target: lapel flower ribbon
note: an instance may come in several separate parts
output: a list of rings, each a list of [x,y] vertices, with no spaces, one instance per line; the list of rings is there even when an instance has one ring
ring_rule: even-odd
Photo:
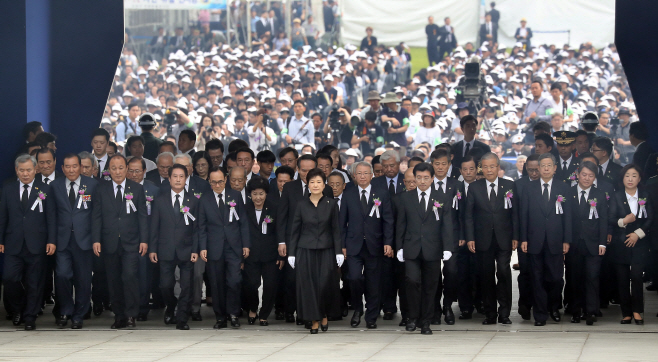
[[[81,209],[81,206],[84,206],[84,209],[88,209],[87,200],[85,193],[86,189],[86,186],[84,186],[78,191],[79,197],[79,198],[77,206],[78,209]]]
[[[435,215],[437,221],[440,220],[439,214],[438,210],[442,208],[443,206],[442,204],[435,200],[431,200],[433,201],[433,211]]]
[[[599,217],[596,207],[597,203],[597,198],[588,200],[590,207],[589,219],[598,219]]]
[[[36,198],[35,202],[32,207],[31,210],[35,210],[38,205],[39,208],[39,212],[43,213],[43,200],[45,200],[47,195],[41,191],[39,191],[37,199]]]
[[[230,208],[229,221],[229,222],[233,222],[233,218],[235,218],[235,220],[239,220],[239,217],[235,208],[236,208],[237,205],[235,201],[232,200],[227,202],[227,206],[228,204]]]
[[[569,177],[570,182],[571,180],[571,186],[575,186],[577,184],[577,180],[576,171],[574,171]]]
[[[106,170],[107,171],[103,171],[102,175],[106,181],[112,180],[111,179],[110,172]]]
[[[512,190],[508,190],[505,194],[505,200],[504,209],[508,209],[512,208],[512,199],[514,195],[513,194]]]
[[[189,222],[188,218],[194,221],[196,220],[192,214],[190,212],[190,208],[187,206],[183,206],[182,208],[181,206],[180,212],[184,214],[183,217],[184,215],[185,224],[189,226]]]
[[[459,204],[459,200],[461,200],[462,196],[461,192],[459,191],[458,190],[454,198],[453,199],[453,208],[456,210],[458,210]]]
[[[146,200],[147,211],[147,215],[151,215],[151,202],[153,201],[153,197],[147,195],[145,198]]]
[[[270,217],[272,216],[267,215],[264,219],[262,225],[262,234],[267,234],[267,225],[273,222],[274,220]]]
[[[646,203],[646,198],[641,198],[639,199],[638,200],[638,204],[640,208],[638,212],[638,218],[647,218]]]
[[[369,215],[371,217],[374,215],[372,214],[376,214],[376,218],[380,218],[379,207],[381,204],[381,202],[379,198],[374,198],[376,199],[373,199],[374,204]]]
[[[197,199],[201,199],[200,198],[202,195],[202,193],[194,193],[194,195]]]
[[[130,210],[131,208],[133,212],[137,212],[136,208],[132,200],[133,198],[133,194],[131,193],[126,193],[124,197],[125,197],[126,203],[126,213],[129,214],[130,214]]]
[[[556,205],[555,203],[556,209],[556,214],[558,215],[563,214],[563,212],[562,203],[565,202],[565,198],[561,195],[558,195],[556,199]]]

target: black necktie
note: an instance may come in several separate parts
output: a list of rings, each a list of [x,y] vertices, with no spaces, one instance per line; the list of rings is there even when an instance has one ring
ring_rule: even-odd
[[[395,194],[395,188],[394,181],[392,178],[389,183],[389,192],[390,196],[394,196]]]
[[[581,193],[580,201],[581,213],[582,214],[584,215],[587,211],[587,201],[585,196],[586,192],[583,190]]]
[[[101,159],[97,159],[98,163],[98,169],[97,176],[99,179],[102,173],[103,168],[101,164]]]
[[[550,196],[548,188],[549,184],[547,183],[545,183],[543,184],[544,188],[542,195],[546,202],[548,203]]]
[[[567,162],[565,161],[563,161],[563,171],[567,171]]]
[[[70,182],[69,199],[69,203],[70,201],[71,208],[74,208],[76,197],[74,188],[75,184],[74,182]]]
[[[493,183],[490,183],[491,190],[490,191],[489,200],[492,207],[492,209],[495,204],[496,198],[495,186],[497,186]]]
[[[177,219],[181,217],[182,215],[180,211],[181,209],[180,199],[180,195],[176,193],[175,198],[176,198],[174,204],[174,211],[177,216]]]
[[[223,202],[223,198],[222,194],[218,194],[217,197],[218,202],[218,206],[222,206],[221,205]]]
[[[604,171],[601,165],[599,165],[599,176],[603,176],[604,175]]]
[[[426,202],[425,197],[426,193],[425,192],[421,192],[421,196],[420,205],[422,211],[425,212],[426,210]]]
[[[26,211],[28,208],[28,197],[29,197],[28,193],[29,185],[23,185],[23,188],[24,190],[21,197],[21,203],[24,211]]]
[[[306,185],[304,185],[304,197],[309,197],[309,193],[308,186]]]
[[[368,203],[366,195],[366,190],[362,190],[361,195],[361,201],[362,207],[364,211],[364,213],[367,213],[367,205]]]
[[[439,181],[438,184],[438,191],[440,195],[443,195],[444,194],[443,187],[442,188],[443,184],[443,181]]]
[[[49,185],[50,179],[48,178],[44,178],[44,183],[47,185]]]
[[[118,207],[121,208],[123,201],[123,196],[121,190],[122,189],[121,185],[117,185],[117,189],[115,197]]]
[[[464,156],[468,155],[468,153],[470,149],[470,143],[467,143],[465,149],[463,156],[466,157]]]

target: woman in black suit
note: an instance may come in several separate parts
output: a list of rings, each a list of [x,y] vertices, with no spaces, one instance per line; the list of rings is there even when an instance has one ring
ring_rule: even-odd
[[[578,184],[570,189],[567,199],[571,200],[565,204],[573,208],[571,214],[573,218],[572,237],[572,243],[566,258],[571,281],[570,285],[573,298],[570,309],[573,315],[571,319],[571,323],[579,323],[582,315],[586,315],[586,325],[593,325],[599,312],[599,278],[602,260],[606,250],[608,222],[608,209],[606,197],[606,193],[593,186],[597,173],[597,165],[589,161],[584,161],[580,166],[578,173]]]
[[[311,334],[317,334],[320,320],[323,332],[328,329],[327,317],[340,317],[340,296],[338,268],[342,265],[345,257],[342,253],[340,237],[341,233],[337,201],[323,196],[323,191],[325,187],[326,177],[322,170],[316,168],[309,171],[306,178],[311,197],[300,201],[293,219],[290,242],[288,248],[288,261],[292,268],[296,268],[297,313],[299,320],[312,321]]]
[[[648,192],[638,188],[642,173],[638,165],[630,164],[621,169],[621,179],[624,189],[617,190],[610,201],[609,222],[616,228],[610,247],[617,276],[620,298],[620,305],[623,317],[620,324],[630,324],[633,318],[638,325],[643,324],[642,314],[644,310],[643,291],[643,283],[644,261],[649,250],[649,241],[645,235],[649,231],[653,215],[652,206],[648,198]]]
[[[253,325],[258,317],[260,326],[268,326],[267,319],[272,309],[275,300],[280,269],[283,265],[283,260],[278,260],[278,244],[276,236],[276,227],[274,222],[277,217],[277,208],[267,197],[270,185],[264,177],[253,176],[247,186],[247,191],[251,197],[245,207],[249,220],[251,245],[249,258],[245,259],[244,266],[245,287],[244,291],[245,301],[248,311],[248,324]],[[263,283],[262,305],[259,313],[258,308],[260,302],[258,292],[262,277]]]

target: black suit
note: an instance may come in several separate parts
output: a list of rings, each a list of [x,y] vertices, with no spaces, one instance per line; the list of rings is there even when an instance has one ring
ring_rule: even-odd
[[[78,193],[74,193],[74,202],[72,206],[70,200],[70,181],[66,178],[55,179],[51,187],[57,208],[58,240],[58,249],[56,253],[56,275],[57,297],[60,315],[71,316],[71,320],[81,323],[90,305],[93,264],[92,238],[91,240],[92,214],[94,201],[91,197],[98,184],[97,180],[81,175],[78,186]],[[75,285],[75,303],[73,299],[73,289]],[[84,196],[79,195],[81,191]]]
[[[163,184],[169,185],[167,184],[169,183],[167,179],[162,180],[160,176],[158,168],[150,171],[146,173],[145,179],[153,183],[157,186],[161,188]]]
[[[439,48],[439,60],[442,60],[446,52],[450,54],[457,44],[456,38],[453,32],[449,31],[445,25],[439,28],[439,33],[441,37],[438,42]],[[454,30],[454,25],[451,29]]]
[[[241,276],[240,265],[243,261],[243,248],[250,248],[249,227],[241,194],[233,190],[225,189],[222,204],[218,205],[218,199],[213,191],[205,193],[201,196],[199,220],[199,247],[201,251],[207,251],[207,272],[210,280],[213,303],[213,309],[217,320],[225,320],[227,315],[238,315],[240,308]],[[229,203],[235,203],[234,207],[230,207]]]
[[[612,185],[614,189],[618,188],[620,183],[620,179],[619,179],[621,171],[623,167],[620,165],[610,160],[607,166],[603,176],[607,182],[608,182]],[[648,176],[646,168],[645,170],[644,179],[648,180],[652,176]],[[654,166],[654,175],[655,173],[655,167]],[[655,166],[655,161],[653,165]]]
[[[442,257],[443,251],[454,251],[453,235],[450,205],[445,205],[436,211],[439,215],[438,220],[434,212],[433,201],[438,199],[438,193],[430,188],[426,192],[425,198],[426,205],[424,210],[420,204],[418,191],[414,190],[404,193],[400,196],[396,227],[396,248],[403,250],[406,274],[406,288],[409,307],[409,320],[424,325],[429,323],[434,314],[434,302],[440,278]]]
[[[258,313],[259,319],[266,320],[272,310],[277,292],[277,288],[280,272],[277,263],[279,258],[276,225],[274,221],[278,219],[276,204],[270,200],[269,193],[258,220],[254,203],[249,200],[245,208],[249,224],[249,233],[251,242],[250,255],[245,261],[244,272],[246,287],[244,291],[244,297],[249,310]],[[258,311],[259,301],[258,290],[261,284],[261,278],[263,286],[262,308]],[[266,225],[266,233],[262,233],[264,225]],[[266,222],[267,217],[271,222]]]
[[[460,190],[463,184],[456,179],[447,177],[444,184],[440,188],[435,176],[433,187],[437,194],[439,202],[444,204],[444,207],[450,208],[453,234],[453,249],[457,255],[459,247],[459,241],[461,233],[461,225],[459,204],[462,200],[462,191]],[[455,255],[445,262],[442,270],[444,279],[440,283],[436,294],[435,305],[435,318],[440,318],[441,308],[441,297],[443,293],[443,307],[451,307],[452,303],[457,301],[458,291],[458,275],[457,256]]]
[[[455,168],[460,169],[461,167],[462,160],[465,156],[464,151],[465,151],[464,146],[464,142],[463,140],[456,143],[452,146],[452,152],[454,155],[452,162],[453,172]],[[491,152],[490,147],[487,145],[475,139],[472,147],[468,148],[470,153],[470,149],[481,148],[485,154],[486,153]]]
[[[457,298],[459,305],[460,311],[469,313],[473,311],[475,306],[481,304],[481,289],[479,286],[480,282],[477,276],[477,259],[476,254],[471,253],[466,242],[462,246],[458,247],[456,256],[457,268]],[[466,182],[459,182],[459,191],[461,195],[461,200],[458,200],[459,229],[458,240],[465,240],[465,219],[468,193],[466,190]]]
[[[176,318],[179,323],[188,321],[188,313],[191,307],[192,290],[191,285],[194,265],[190,255],[198,253],[199,245],[198,229],[199,225],[199,200],[192,194],[183,191],[179,200],[180,208],[189,207],[189,213],[192,217],[187,216],[179,209],[174,208],[171,192],[167,194],[161,194],[153,201],[150,228],[149,253],[155,253],[160,267],[160,288],[167,307],[166,313],[173,315],[177,306]],[[178,299],[174,296],[175,276],[176,266],[180,271],[180,294]]]
[[[632,163],[639,166],[645,172],[647,165],[651,167],[656,168],[656,164],[650,165],[646,164],[652,154],[655,152],[648,142],[645,141],[638,145],[633,155]]]
[[[526,51],[527,49],[531,49],[531,39],[533,34],[531,29],[527,27],[526,28],[527,33],[525,38],[520,37],[520,32],[521,28],[520,27],[516,29],[514,37],[518,42],[525,43],[526,47],[526,48],[521,50]]]
[[[57,244],[56,206],[52,196],[48,196],[51,192],[51,187],[34,181],[31,187],[25,208],[21,200],[21,192],[23,184],[19,181],[15,181],[3,188],[0,204],[0,245],[4,245],[4,260],[3,281],[6,289],[4,297],[8,299],[9,305],[13,314],[17,315],[22,313],[26,322],[34,322],[40,309],[43,293],[43,276],[46,260],[46,244]],[[39,207],[37,201],[40,193],[46,194]]]
[[[150,311],[150,301],[152,296],[154,305],[164,305],[164,301],[159,288],[160,280],[160,270],[159,265],[152,263],[148,254],[139,257],[139,272],[140,302],[139,313],[146,316]],[[150,181],[144,180],[142,184],[145,194],[147,209],[147,222],[150,232],[150,226],[152,218],[152,202],[159,194],[159,187]]]
[[[53,289],[55,282],[54,274],[56,266],[56,255],[46,255],[46,263],[44,272],[46,280],[45,280],[43,289],[44,295],[44,300],[48,300],[52,299],[53,294]],[[41,173],[37,173],[35,176],[35,182],[37,183],[44,184],[43,177]],[[64,177],[63,173],[55,169],[54,173],[54,179],[56,180]],[[55,306],[54,312],[58,309],[58,306]],[[54,182],[54,180],[48,182],[50,183]]]
[[[577,180],[577,173],[579,166],[580,160],[573,155],[567,169],[562,168],[565,161],[560,157],[557,158],[557,169],[555,173],[555,178],[566,183],[570,188],[572,185],[572,180],[568,179],[572,175],[576,176],[575,180]]]
[[[493,43],[497,43],[498,28],[497,24],[492,22],[491,24],[481,24],[479,32],[479,36],[480,38],[481,44],[488,40],[490,47],[489,48],[490,50],[493,45]],[[487,38],[488,33],[489,34],[493,35],[491,40]],[[491,26],[491,29],[488,29],[488,26]]]
[[[348,272],[353,306],[357,312],[363,312],[363,295],[365,294],[367,312],[365,318],[367,322],[374,323],[379,315],[381,304],[381,272],[384,255],[384,246],[393,247],[394,233],[394,220],[389,190],[371,185],[366,210],[361,204],[360,187],[353,187],[343,193],[341,209],[340,208],[342,234],[341,239],[347,254]],[[372,214],[376,198],[382,204],[378,207],[379,213]]]
[[[524,306],[529,310],[531,309],[533,300],[532,289],[532,277],[527,253],[523,253],[519,246],[517,249],[517,255],[519,267],[519,274],[517,278],[517,282],[519,291],[518,307]],[[525,188],[531,181],[530,178],[526,175],[515,181],[517,195],[517,199],[522,201]]]
[[[209,182],[195,175],[190,175],[188,184],[185,188],[185,191],[193,195],[203,194],[212,192]],[[168,180],[164,180],[160,188],[160,194],[169,194],[171,190],[171,187]]]
[[[658,174],[658,153],[653,153],[651,154],[650,154],[646,161],[645,165],[643,165],[643,179],[646,180]]]
[[[480,275],[483,301],[485,314],[487,319],[508,317],[511,309],[511,275],[510,262],[513,244],[513,240],[518,240],[519,234],[518,205],[518,197],[516,197],[516,187],[512,181],[499,178],[495,201],[490,200],[491,187],[489,182],[485,179],[478,180],[469,185],[465,214],[465,237],[467,242],[474,241],[477,261],[480,268]],[[512,192],[511,200],[507,201],[506,193]],[[496,301],[500,306],[496,312]],[[496,284],[496,274],[499,278]]]
[[[573,205],[573,201],[567,198],[570,186],[554,177],[551,182],[549,202],[542,195],[544,181],[540,179],[531,182],[526,186],[521,204],[521,241],[526,242],[533,279],[533,312],[535,320],[541,322],[547,320],[549,311],[556,311],[560,307],[563,284],[563,244],[571,244],[572,238],[572,219],[571,212]],[[558,215],[556,203],[558,195],[562,196],[566,199],[561,204],[563,213]]]
[[[101,244],[101,256],[104,261],[115,320],[119,322],[135,316],[139,313],[139,281],[138,277],[139,251],[140,244],[148,244],[148,235],[147,212],[143,187],[139,184],[130,180],[125,180],[125,188],[121,190],[123,197],[121,202],[117,201],[113,181],[99,183],[92,197],[96,203],[92,213],[92,242]],[[132,200],[135,210],[130,207],[126,197],[132,193]]]
[[[587,201],[583,204],[577,186],[572,186],[566,196],[571,203],[573,221],[572,228],[572,239],[573,243],[565,258],[565,262],[567,266],[566,273],[571,274],[570,281],[567,286],[571,286],[572,300],[569,304],[570,310],[574,316],[579,316],[583,313],[596,315],[599,311],[599,278],[601,264],[603,257],[599,255],[599,246],[606,246],[608,231],[608,207],[605,192],[599,189],[591,187],[587,196]],[[596,200],[597,218],[595,214],[590,218],[590,209],[589,200]]]

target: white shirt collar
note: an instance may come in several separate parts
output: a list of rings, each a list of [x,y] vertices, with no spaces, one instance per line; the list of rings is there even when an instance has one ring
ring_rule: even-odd
[[[568,158],[570,159],[565,160],[560,157],[560,167],[561,169],[565,161],[567,164],[567,168],[570,167],[573,157],[573,155],[572,155]]]
[[[49,178],[50,182],[54,181],[55,177],[55,172],[52,173],[48,176],[46,176],[42,174],[42,181],[43,179],[44,183],[47,178],[48,180]]]
[[[603,172],[604,174],[607,170],[608,164],[609,166],[610,159],[609,159],[604,163],[600,164],[601,168],[602,166]],[[602,174],[601,176],[603,176]]]
[[[79,187],[81,184],[81,176],[77,176],[79,177],[75,180],[74,181],[70,181],[67,177],[67,181],[66,185],[70,188],[71,182],[72,182],[77,186]]]
[[[120,185],[122,189],[123,192],[125,192],[125,188],[126,180],[125,178],[122,183]],[[113,188],[116,193],[117,189],[117,186],[120,186],[113,180],[112,179],[113,187]]]
[[[359,197],[361,197],[362,191],[365,190],[366,192],[366,196],[368,199],[371,191],[371,185],[369,184],[365,189],[358,185]]]
[[[541,185],[543,191],[543,185],[546,183],[549,185],[549,190],[552,186],[552,182],[554,178],[553,178],[547,182],[543,182],[545,181],[544,180],[540,178],[539,181],[540,181],[540,185]]]
[[[582,189],[580,185],[578,183],[577,188],[578,196],[578,202],[580,203],[581,192],[584,191],[585,191],[585,198],[587,201],[589,194],[589,193],[591,189],[591,187],[590,187],[586,189]]]
[[[626,197],[629,200],[637,200],[638,198],[638,192],[636,189],[636,192],[634,196],[631,195],[626,192],[625,191]]]
[[[32,188],[34,183],[34,179],[28,184],[26,184],[30,187],[27,189],[31,189]],[[23,191],[23,187],[25,184],[19,181],[21,191]]]
[[[442,188],[445,193],[447,182],[448,177],[446,176],[445,178],[441,179],[438,179],[435,175],[434,179],[435,181],[435,189],[438,190],[439,188],[439,182],[443,182],[442,184]]]
[[[180,196],[180,200],[181,204],[183,199],[185,190],[183,190],[178,193],[176,193],[173,189],[170,191],[171,195],[172,202],[175,202],[176,198],[176,195],[178,195]]]
[[[189,187],[191,176],[188,176],[185,183],[184,190],[185,191],[189,191]]]
[[[429,201],[429,198],[431,194],[431,187],[425,191],[426,202]],[[422,191],[421,190],[421,189],[417,187],[416,189],[418,197],[419,201],[420,200]]]

